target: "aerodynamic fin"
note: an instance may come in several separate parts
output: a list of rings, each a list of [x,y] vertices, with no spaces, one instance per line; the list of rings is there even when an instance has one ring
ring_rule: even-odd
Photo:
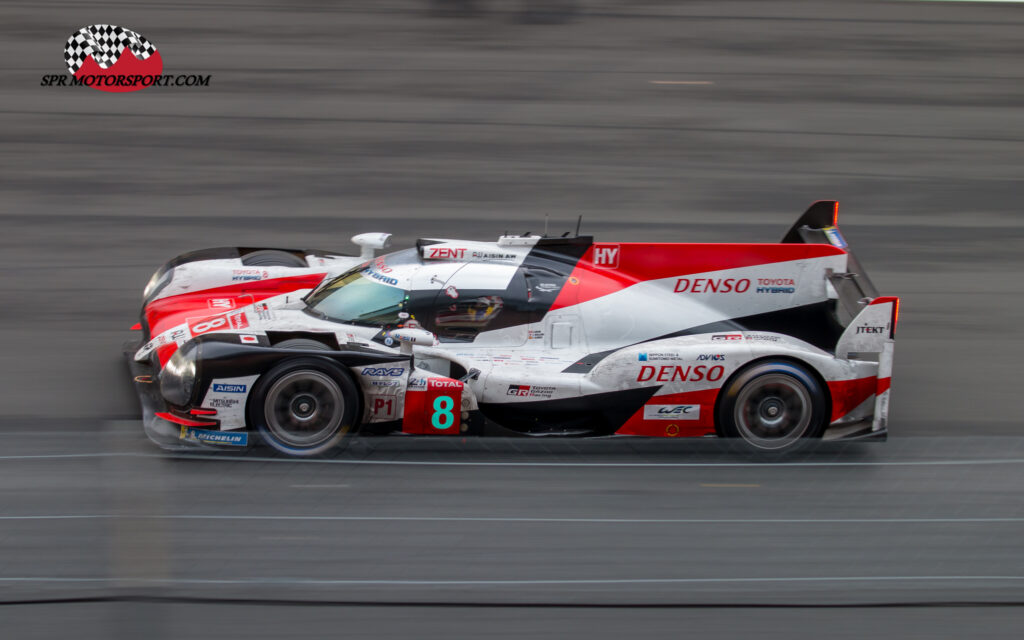
[[[850,323],[838,340],[836,347],[836,357],[844,359],[856,358],[863,354],[882,354],[886,344],[894,339],[898,318],[899,298],[887,296],[874,298]]]

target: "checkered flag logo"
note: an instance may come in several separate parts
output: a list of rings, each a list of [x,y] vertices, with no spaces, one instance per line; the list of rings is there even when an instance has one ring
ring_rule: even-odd
[[[65,49],[65,61],[71,74],[75,74],[90,55],[101,69],[105,70],[113,66],[120,58],[125,48],[129,48],[138,60],[145,60],[157,51],[155,46],[138,33],[115,25],[98,24],[81,28],[68,39]]]

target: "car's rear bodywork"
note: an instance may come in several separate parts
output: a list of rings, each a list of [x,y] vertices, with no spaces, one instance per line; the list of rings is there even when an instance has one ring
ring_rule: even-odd
[[[164,447],[245,446],[255,443],[253,424],[261,399],[252,397],[261,377],[285,359],[301,357],[331,360],[358,384],[360,433],[553,435],[712,436],[721,433],[721,393],[742,372],[761,361],[792,362],[806,369],[826,391],[828,438],[885,438],[898,299],[879,295],[848,248],[836,224],[836,203],[816,202],[778,244],[606,243],[586,237],[502,237],[496,242],[421,240],[413,248],[377,257],[294,251],[289,266],[248,266],[244,260],[256,249],[214,249],[180,256],[156,273],[147,288],[140,326],[142,338],[129,354],[149,435]],[[186,397],[160,386],[167,365],[188,360],[196,378]],[[398,328],[412,325],[435,334],[434,345],[399,349]],[[310,339],[323,347],[311,351],[277,346]]]

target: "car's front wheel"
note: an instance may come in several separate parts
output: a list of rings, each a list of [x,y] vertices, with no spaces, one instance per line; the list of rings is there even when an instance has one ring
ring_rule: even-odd
[[[813,439],[819,438],[827,425],[827,402],[824,389],[815,376],[802,366],[791,361],[767,361],[757,363],[742,371],[726,384],[720,401],[718,417],[720,434],[739,443],[748,451],[778,454],[792,452]]]
[[[264,442],[281,452],[297,456],[318,455],[341,445],[356,426],[360,405],[359,391],[350,376],[338,366],[328,361],[315,358],[297,358],[282,362],[259,379],[249,405],[250,419],[256,426]]]

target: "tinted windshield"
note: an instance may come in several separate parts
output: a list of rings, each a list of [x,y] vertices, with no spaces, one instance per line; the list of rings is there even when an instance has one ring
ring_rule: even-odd
[[[399,324],[398,313],[404,310],[408,296],[404,289],[379,282],[365,275],[368,271],[364,269],[350,272],[336,278],[325,286],[312,294],[307,300],[307,308],[317,315],[333,321],[378,326]]]

